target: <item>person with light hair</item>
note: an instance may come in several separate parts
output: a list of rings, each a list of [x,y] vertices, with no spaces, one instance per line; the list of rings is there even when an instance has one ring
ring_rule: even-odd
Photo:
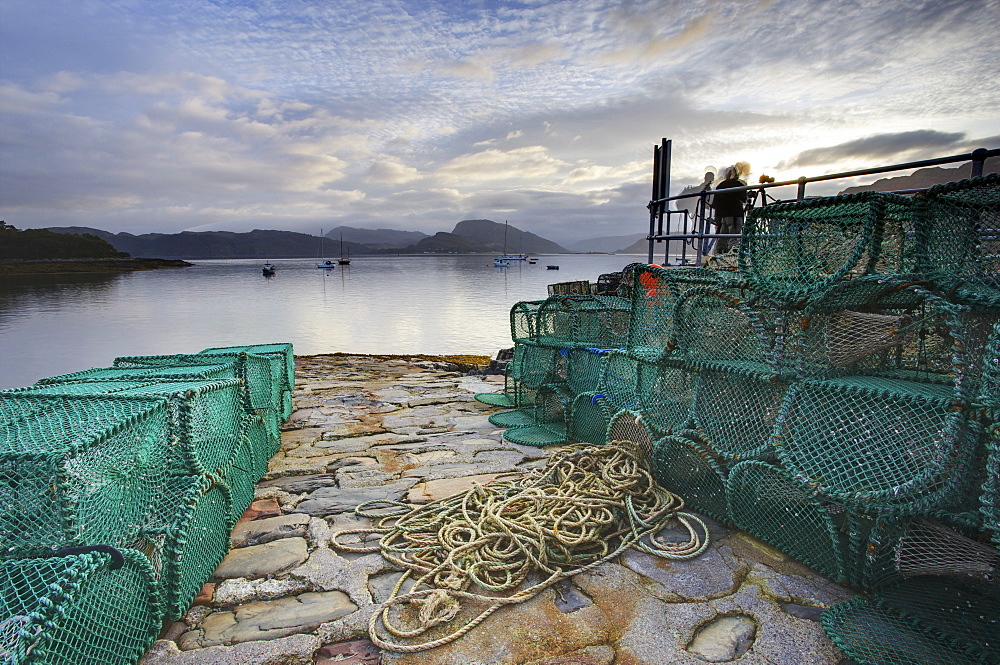
[[[717,185],[712,204],[715,210],[715,222],[718,234],[742,234],[744,210],[747,199],[747,190],[734,192],[722,191],[731,188],[743,187],[747,185],[746,179],[750,172],[750,166],[748,162],[740,161],[724,170],[724,179]],[[737,248],[740,240],[733,238],[718,238],[715,247],[715,255],[726,253]]]

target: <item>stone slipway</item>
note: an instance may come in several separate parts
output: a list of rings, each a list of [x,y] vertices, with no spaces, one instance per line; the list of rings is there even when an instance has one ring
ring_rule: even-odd
[[[735,663],[746,665],[841,665],[848,662],[828,640],[818,621],[822,609],[852,594],[755,539],[712,522],[712,546],[698,559],[681,562],[661,560],[636,550],[546,590],[526,603],[498,611],[468,635],[448,645],[416,654],[381,652],[367,640],[367,621],[400,576],[379,554],[347,554],[329,547],[332,532],[371,525],[371,520],[353,515],[355,505],[380,498],[422,504],[481,483],[544,464],[547,450],[508,443],[486,417],[495,410],[473,400],[474,393],[502,390],[503,376],[463,375],[453,366],[432,361],[333,355],[297,358],[295,409],[282,434],[282,446],[256,490],[256,501],[231,534],[232,550],[184,618],[170,625],[141,662],[145,665],[612,665]]]

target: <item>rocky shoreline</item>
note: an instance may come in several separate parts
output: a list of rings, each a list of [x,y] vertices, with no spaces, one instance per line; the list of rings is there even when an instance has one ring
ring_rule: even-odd
[[[0,261],[0,276],[25,275],[85,273],[114,273],[187,267],[192,266],[189,262],[177,259],[141,258],[115,258],[111,259],[60,259],[38,260],[18,260]]]
[[[489,665],[649,665],[668,663],[738,662],[751,665],[838,664],[846,662],[817,622],[823,608],[851,596],[850,592],[748,535],[708,520],[712,542],[704,554],[690,561],[668,561],[634,550],[548,589],[524,603],[502,609],[468,635],[448,645],[413,654],[382,652],[368,640],[368,621],[402,574],[377,553],[348,553],[331,547],[331,538],[338,530],[372,526],[373,520],[355,515],[354,508],[367,500],[390,499],[418,505],[544,465],[551,450],[509,443],[486,418],[497,409],[475,402],[473,394],[503,389],[503,375],[469,374],[469,365],[442,358],[336,355],[297,357],[293,412],[282,432],[282,446],[256,490],[255,501],[231,534],[232,549],[184,618],[169,625],[141,663],[145,665],[249,664],[262,665]],[[360,543],[359,536],[343,536],[342,541]]]

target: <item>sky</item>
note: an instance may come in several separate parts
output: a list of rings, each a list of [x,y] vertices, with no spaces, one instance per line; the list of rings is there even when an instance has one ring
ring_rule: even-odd
[[[700,181],[706,168],[750,161],[752,183],[763,173],[782,180],[1000,147],[1000,39],[1000,0],[686,0],[586,0],[503,2],[487,0],[1,0],[0,5],[0,218],[17,227],[83,226],[128,233],[276,229],[313,233],[340,226],[448,232],[462,219],[493,218],[559,242],[646,231],[654,145],[672,139],[672,193]],[[810,186],[809,194],[831,194],[853,182]]]

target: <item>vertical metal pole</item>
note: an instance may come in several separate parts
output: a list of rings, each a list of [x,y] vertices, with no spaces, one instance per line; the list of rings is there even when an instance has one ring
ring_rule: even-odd
[[[972,154],[971,177],[982,177],[984,169],[984,164],[986,157],[987,149],[983,148],[980,148],[973,151]]]
[[[804,200],[805,198],[806,178],[803,176],[798,179],[797,200]]]
[[[661,198],[669,197],[672,141],[664,138],[661,142],[661,182],[660,188]],[[665,240],[665,256],[664,265],[670,265],[670,240]],[[671,231],[671,217],[667,214],[667,222],[666,235],[669,236]],[[660,208],[661,221],[664,210],[668,208],[669,203],[663,203]]]
[[[654,145],[651,200],[649,205],[650,219],[649,225],[647,263],[652,265],[653,261],[653,238],[655,231],[656,218],[657,213],[659,194],[659,189],[660,147]]]

